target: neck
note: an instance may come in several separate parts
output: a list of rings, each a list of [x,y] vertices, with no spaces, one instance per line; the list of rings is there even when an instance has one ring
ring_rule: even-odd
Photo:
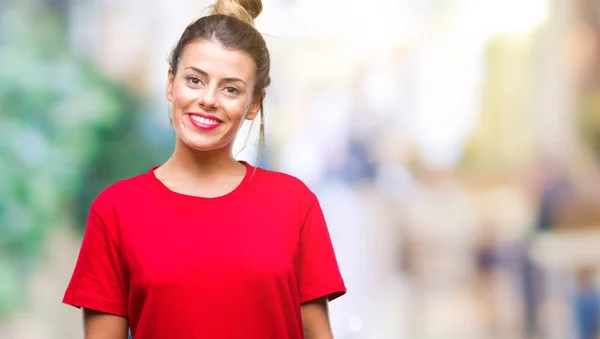
[[[232,156],[232,145],[221,149],[206,151],[200,151],[192,149],[186,145],[180,140],[176,140],[175,149],[172,155],[162,166],[164,168],[174,172],[186,172],[187,175],[202,177],[213,176],[233,171],[238,170],[240,165],[236,159]]]

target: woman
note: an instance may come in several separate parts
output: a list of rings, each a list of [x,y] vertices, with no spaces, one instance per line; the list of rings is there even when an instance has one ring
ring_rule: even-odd
[[[245,162],[237,162],[232,155],[232,144],[243,122],[261,116],[266,88],[269,84],[270,57],[264,39],[251,24],[263,8],[260,0],[221,0],[213,7],[213,14],[201,18],[187,27],[171,55],[166,96],[172,105],[172,122],[176,135],[175,149],[168,161],[144,174],[118,182],[104,190],[92,204],[78,260],[63,303],[84,309],[85,338],[126,338],[129,326],[135,339],[207,338],[213,339],[261,339],[332,338],[326,304],[346,292],[321,209],[316,197],[302,182],[288,175],[256,168]]]

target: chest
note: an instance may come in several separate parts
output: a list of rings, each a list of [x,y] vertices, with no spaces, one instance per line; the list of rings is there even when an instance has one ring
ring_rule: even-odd
[[[291,211],[286,211],[279,208],[232,206],[228,209],[214,208],[203,206],[195,208],[163,208],[155,206],[136,213],[137,217],[123,218],[121,228],[123,232],[123,257],[130,273],[130,280],[136,286],[149,289],[156,287],[177,287],[191,284],[217,287],[221,284],[235,282],[242,284],[259,280],[286,280],[295,275],[300,225],[298,216]]]

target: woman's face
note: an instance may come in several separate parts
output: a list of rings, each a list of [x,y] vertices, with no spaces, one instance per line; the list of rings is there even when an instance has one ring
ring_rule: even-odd
[[[253,100],[255,80],[256,66],[250,57],[242,52],[223,48],[220,44],[210,41],[201,40],[187,45],[184,49],[178,67],[177,74],[169,73],[166,97],[172,104],[172,121],[178,139],[190,148],[201,151],[205,151],[231,147],[236,136],[244,120],[253,120],[259,112],[259,100]]]

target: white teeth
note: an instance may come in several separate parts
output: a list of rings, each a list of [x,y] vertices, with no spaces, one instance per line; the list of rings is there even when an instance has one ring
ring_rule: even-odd
[[[209,119],[195,115],[191,115],[191,118],[196,121],[202,124],[211,125],[215,125],[220,123],[219,121],[211,119]]]

